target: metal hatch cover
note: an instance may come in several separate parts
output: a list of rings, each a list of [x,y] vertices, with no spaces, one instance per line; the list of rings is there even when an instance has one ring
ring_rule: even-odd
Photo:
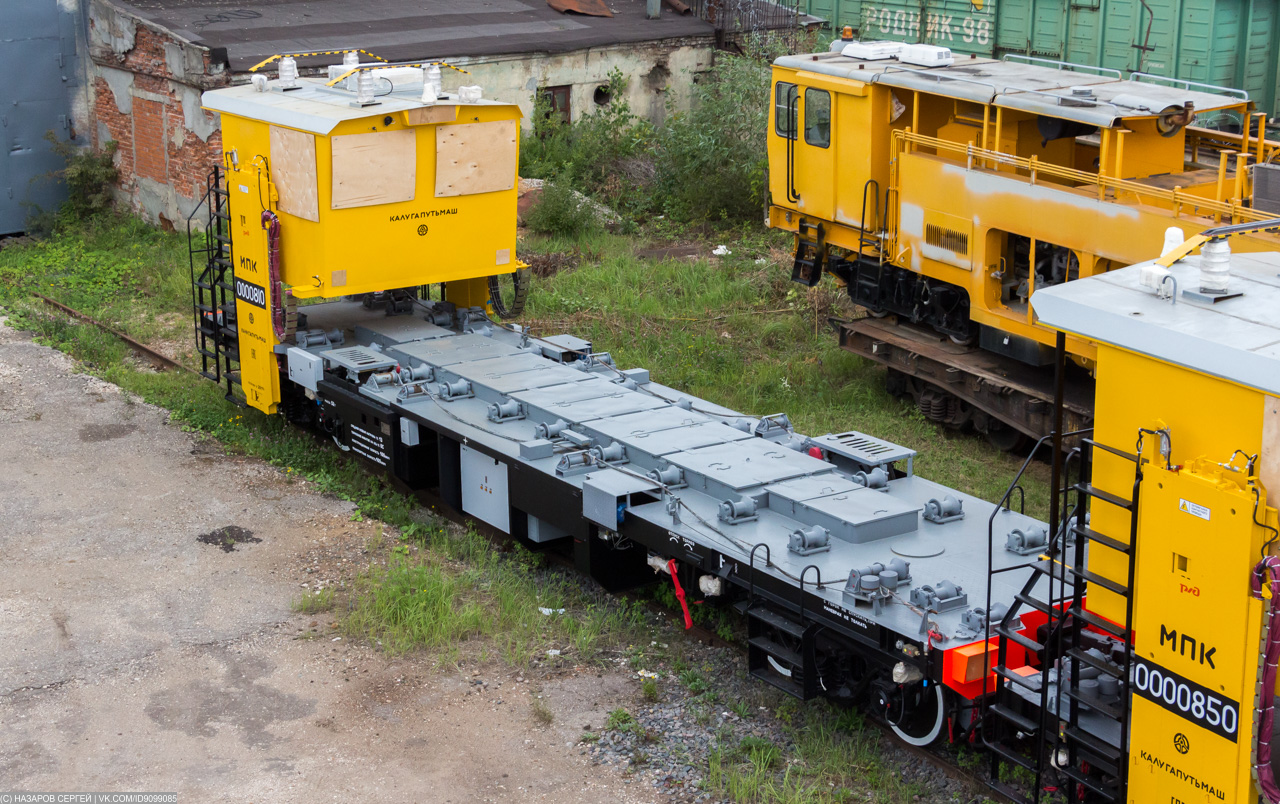
[[[471,333],[452,337],[412,342],[386,350],[390,354],[399,354],[412,359],[405,362],[412,364],[412,360],[424,362],[437,366],[447,366],[459,363],[516,354],[521,351],[518,347],[484,336]]]
[[[680,452],[667,456],[669,462],[691,472],[700,474],[711,480],[738,491],[754,486],[764,485],[806,475],[812,475],[833,470],[834,465],[757,438]]]

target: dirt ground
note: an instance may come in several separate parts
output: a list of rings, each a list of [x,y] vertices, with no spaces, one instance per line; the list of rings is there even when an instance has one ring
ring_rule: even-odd
[[[334,636],[331,615],[293,615],[289,603],[307,588],[358,573],[376,525],[351,521],[351,505],[317,494],[262,462],[227,456],[168,423],[165,412],[132,400],[110,384],[76,373],[69,359],[0,325],[0,594],[0,791],[177,791],[181,801],[389,800],[456,804],[505,801],[640,802],[655,800],[653,791],[613,771],[589,766],[575,742],[583,730],[602,728],[608,710],[637,700],[635,682],[620,675],[584,670],[551,680],[529,679],[496,666],[435,669],[429,655],[394,658]],[[530,696],[541,693],[556,718],[548,728],[534,725]],[[229,549],[216,538],[198,539],[228,525],[252,532]]]

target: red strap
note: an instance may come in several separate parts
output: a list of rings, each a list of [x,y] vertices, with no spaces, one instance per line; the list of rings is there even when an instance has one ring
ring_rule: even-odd
[[[678,578],[677,560],[671,559],[668,563],[668,567],[673,583],[676,596],[682,608],[683,612],[686,630],[691,629],[693,624],[685,593]]]

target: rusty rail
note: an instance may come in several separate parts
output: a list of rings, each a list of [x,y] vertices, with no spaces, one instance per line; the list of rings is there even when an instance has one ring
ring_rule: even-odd
[[[100,322],[88,315],[38,293],[32,295],[45,303],[72,317],[85,321],[112,335],[126,344],[136,353],[147,360],[155,367],[160,370],[169,369],[177,369],[199,374],[195,370],[172,359],[139,342],[131,337]]]

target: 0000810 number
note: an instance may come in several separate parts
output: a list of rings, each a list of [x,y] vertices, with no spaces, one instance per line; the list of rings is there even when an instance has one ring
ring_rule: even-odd
[[[1223,699],[1204,688],[1170,671],[1140,661],[1135,664],[1133,676],[1134,689],[1145,698],[1171,711],[1192,718],[1206,728],[1234,740],[1238,729],[1239,717],[1238,705],[1233,701]]]

